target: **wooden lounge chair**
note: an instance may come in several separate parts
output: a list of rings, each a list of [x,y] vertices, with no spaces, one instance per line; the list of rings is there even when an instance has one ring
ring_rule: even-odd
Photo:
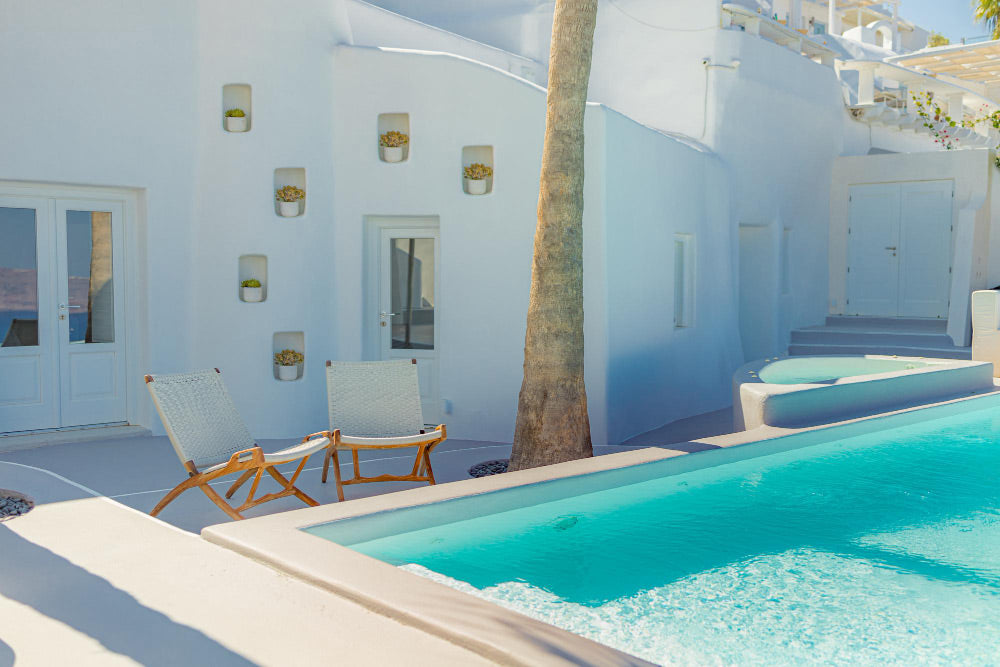
[[[271,453],[264,453],[251,437],[223,383],[218,369],[181,374],[161,375],[145,375],[145,381],[172,445],[190,476],[174,488],[157,504],[150,514],[154,517],[185,490],[195,487],[199,488],[232,519],[244,519],[240,512],[270,500],[293,495],[312,507],[320,504],[293,485],[311,455],[329,446],[330,440],[321,433],[308,436],[299,444]],[[226,494],[227,499],[250,477],[254,478],[246,501],[238,507],[231,506],[209,485],[211,481],[233,473],[242,473]],[[281,485],[281,490],[254,498],[258,485],[265,472]],[[281,474],[274,466],[302,459],[290,479]]]
[[[328,469],[332,458],[339,501],[344,501],[343,485],[389,481],[424,481],[435,484],[430,455],[434,448],[446,439],[446,427],[442,424],[429,431],[424,430],[417,371],[416,360],[367,362],[327,362],[327,384],[331,432],[326,432],[333,444],[326,452],[321,481],[326,482]],[[361,477],[359,470],[359,450],[408,448],[417,447],[414,464],[409,474],[403,475],[384,474],[372,477]],[[338,452],[350,450],[352,457],[354,478],[343,480],[340,471]]]

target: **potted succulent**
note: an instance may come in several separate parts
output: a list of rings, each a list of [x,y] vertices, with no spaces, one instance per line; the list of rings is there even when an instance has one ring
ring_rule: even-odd
[[[249,279],[241,282],[242,294],[243,300],[246,302],[259,302],[263,300],[262,287],[261,282],[256,279]]]
[[[464,181],[467,194],[478,195],[486,194],[487,189],[487,178],[493,177],[493,168],[487,165],[480,163],[475,163],[464,167]]]
[[[298,376],[298,365],[304,361],[304,355],[301,353],[292,349],[284,349],[274,355],[274,360],[278,370],[278,379],[284,381],[296,380]]]
[[[403,149],[408,143],[408,135],[404,133],[392,130],[380,135],[379,141],[382,151],[382,159],[386,162],[396,163],[403,161]]]
[[[299,201],[303,199],[305,195],[304,190],[292,185],[287,185],[276,190],[276,199],[279,204],[279,212],[282,217],[294,217],[300,215],[300,210]]]
[[[247,120],[245,112],[241,108],[226,109],[224,121],[226,130],[230,132],[245,132],[247,129]]]

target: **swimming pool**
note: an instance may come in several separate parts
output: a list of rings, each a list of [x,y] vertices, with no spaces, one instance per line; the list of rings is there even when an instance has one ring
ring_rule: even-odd
[[[783,438],[745,447],[772,446],[769,454],[686,471],[666,472],[675,461],[653,463],[618,472],[616,485],[589,491],[584,479],[576,482],[579,494],[546,498],[537,485],[308,527],[309,533],[654,662],[701,664],[779,664],[860,662],[886,664],[944,663],[991,664],[1000,650],[1000,407],[991,407],[859,434],[831,428],[823,441],[797,448]],[[822,439],[822,430],[804,435]]]

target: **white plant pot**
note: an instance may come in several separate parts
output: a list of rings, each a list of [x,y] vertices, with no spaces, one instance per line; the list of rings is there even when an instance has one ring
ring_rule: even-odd
[[[473,195],[482,195],[486,193],[487,189],[487,181],[484,179],[477,179],[475,180],[466,178],[465,181],[467,193]]]
[[[294,217],[299,215],[299,201],[288,202],[284,201],[279,201],[279,212],[282,217]]]
[[[293,366],[288,366],[278,365],[278,379],[284,381],[292,381],[297,379],[298,375],[298,369],[297,365]]]
[[[382,147],[383,155],[383,159],[385,162],[396,163],[403,161],[403,149],[402,145],[397,147]]]
[[[225,129],[230,132],[245,132],[247,129],[247,117],[225,117],[224,121],[225,123]]]
[[[259,302],[263,300],[262,287],[242,287],[243,300],[246,302]]]

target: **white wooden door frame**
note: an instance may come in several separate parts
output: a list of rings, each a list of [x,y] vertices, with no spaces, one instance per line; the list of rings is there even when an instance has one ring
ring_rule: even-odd
[[[55,201],[62,199],[93,203],[114,201],[122,207],[122,272],[123,279],[118,281],[124,302],[125,352],[125,420],[128,424],[151,426],[152,414],[142,379],[149,367],[147,297],[145,213],[143,191],[129,188],[29,183],[14,181],[0,181],[0,196],[48,200],[48,214],[55,218]]]

